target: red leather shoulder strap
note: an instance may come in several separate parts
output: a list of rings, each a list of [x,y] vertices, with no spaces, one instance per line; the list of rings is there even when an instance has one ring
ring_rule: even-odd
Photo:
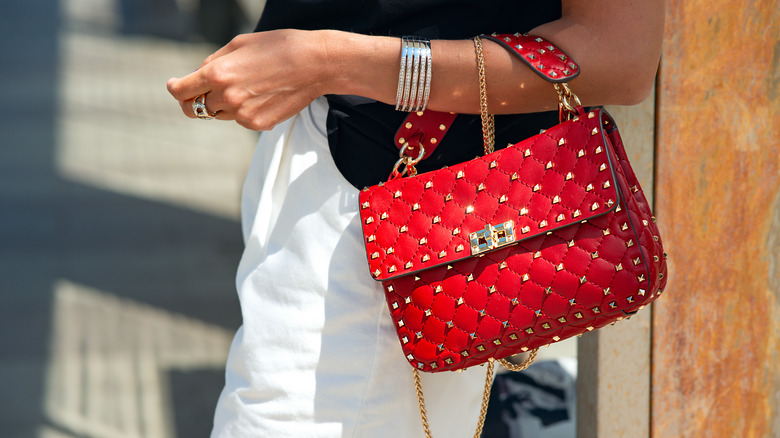
[[[456,113],[442,112],[429,110],[424,112],[413,112],[408,115],[396,133],[394,143],[400,150],[406,143],[407,147],[407,155],[414,157],[419,155],[418,145],[422,145],[425,149],[425,153],[423,159],[428,158],[439,144],[451,126],[457,115]]]
[[[567,82],[580,74],[579,66],[562,51],[543,38],[516,33],[517,34],[502,34],[484,35],[480,37],[496,42],[506,48],[521,60],[542,78],[550,82],[557,83]],[[424,159],[429,157],[440,143],[458,114],[440,112],[428,110],[424,112],[414,112],[409,114],[396,132],[394,144],[400,149],[407,144],[407,155],[414,157],[420,155],[416,146],[421,145],[425,148]]]
[[[498,34],[481,36],[497,43],[508,49],[541,77],[549,82],[558,83],[567,82],[579,75],[580,71],[579,66],[561,50],[541,37],[517,34]]]

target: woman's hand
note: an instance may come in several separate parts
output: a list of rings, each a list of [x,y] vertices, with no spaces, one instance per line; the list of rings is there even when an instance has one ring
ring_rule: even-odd
[[[240,125],[253,130],[264,131],[291,117],[327,91],[330,78],[326,49],[320,33],[294,30],[279,30],[268,32],[240,35],[206,59],[198,70],[182,78],[171,78],[167,83],[168,90],[180,104],[185,115],[195,118],[192,106],[193,100],[202,94],[206,94],[206,110],[220,120],[234,120]]]

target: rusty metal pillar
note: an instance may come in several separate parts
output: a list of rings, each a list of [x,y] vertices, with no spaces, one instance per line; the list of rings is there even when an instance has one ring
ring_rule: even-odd
[[[666,294],[654,305],[653,326],[651,435],[658,438],[677,437],[780,437],[780,9],[776,0],[668,0],[664,51],[658,89],[655,209],[670,262],[670,279]]]

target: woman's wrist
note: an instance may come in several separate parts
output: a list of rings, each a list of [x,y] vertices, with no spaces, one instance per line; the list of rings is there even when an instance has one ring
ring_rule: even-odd
[[[400,38],[372,36],[331,30],[318,31],[323,50],[324,86],[324,94],[335,94],[358,95],[394,105],[397,84],[401,43]]]

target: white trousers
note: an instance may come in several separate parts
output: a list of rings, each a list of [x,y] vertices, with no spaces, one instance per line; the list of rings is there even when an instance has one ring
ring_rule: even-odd
[[[340,175],[330,155],[325,130],[327,102],[321,97],[299,114],[262,135],[246,178],[242,201],[242,223],[246,248],[238,268],[237,287],[244,321],[232,344],[226,369],[226,384],[218,403],[212,437],[372,437],[423,437],[412,377],[412,368],[404,357],[389,316],[381,285],[373,280],[368,271],[358,211],[358,191]],[[472,437],[479,412],[485,367],[477,367],[462,373],[424,374],[423,383],[429,418],[434,437]]]

